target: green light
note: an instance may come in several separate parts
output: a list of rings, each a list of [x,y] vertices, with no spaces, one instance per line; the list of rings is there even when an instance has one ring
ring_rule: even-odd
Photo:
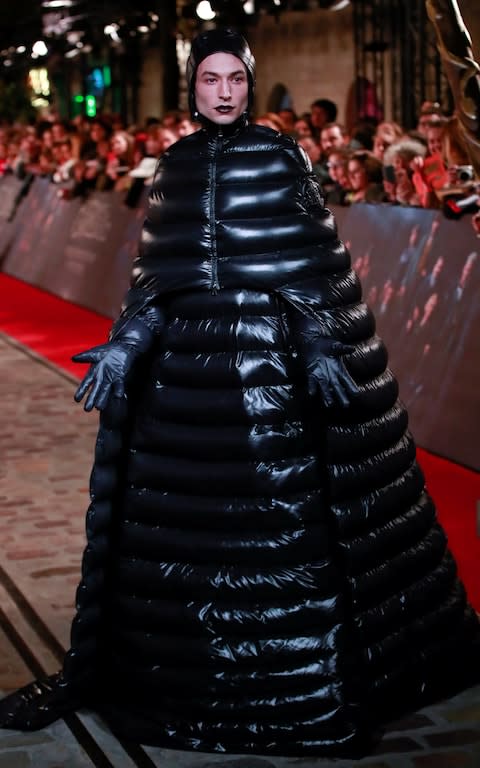
[[[106,87],[110,87],[111,85],[111,68],[108,66],[104,66],[103,69],[103,76],[104,86]]]
[[[84,99],[83,95],[79,94],[76,94],[73,98],[76,103],[83,103]]]
[[[96,98],[92,95],[88,94],[85,98],[85,112],[88,117],[95,117],[96,113]]]

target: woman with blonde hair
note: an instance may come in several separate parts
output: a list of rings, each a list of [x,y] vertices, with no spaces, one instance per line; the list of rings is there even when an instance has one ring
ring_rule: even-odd
[[[383,161],[385,151],[393,144],[402,138],[404,132],[400,125],[395,122],[382,122],[377,126],[373,141],[373,153],[379,160]]]
[[[134,139],[130,134],[123,130],[118,130],[113,133],[110,142],[110,151],[108,155],[106,170],[107,183],[106,188],[117,190],[126,190],[130,184],[130,178],[128,174],[134,165]]]

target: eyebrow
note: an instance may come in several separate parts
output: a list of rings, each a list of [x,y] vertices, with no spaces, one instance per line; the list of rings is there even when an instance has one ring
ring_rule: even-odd
[[[203,71],[200,76],[202,77],[206,75],[211,76],[213,76],[212,75],[217,77],[222,76],[221,74],[211,71]],[[242,70],[238,70],[231,72],[226,76],[230,77],[240,75],[245,75],[245,72]]]

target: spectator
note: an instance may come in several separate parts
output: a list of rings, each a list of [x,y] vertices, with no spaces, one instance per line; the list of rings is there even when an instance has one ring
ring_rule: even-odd
[[[278,114],[273,112],[268,112],[261,115],[254,120],[255,124],[265,126],[277,131],[284,134],[284,124],[282,120]]]
[[[309,136],[313,136],[312,127],[310,121],[310,117],[309,113],[305,113],[296,120],[294,126],[295,134],[295,138],[300,139]]]
[[[107,188],[112,188],[116,190],[126,190],[130,182],[129,172],[133,167],[133,163],[134,141],[132,136],[124,130],[114,132],[110,142],[110,151],[107,160],[107,164],[105,172],[107,177]]]
[[[339,149],[345,147],[349,144],[349,136],[344,126],[338,123],[332,122],[333,123],[328,123],[321,129],[320,136],[320,144],[323,156],[326,157],[333,148]]]
[[[393,144],[401,139],[403,135],[403,131],[400,125],[395,122],[382,122],[377,126],[373,141],[373,153],[377,158],[383,162],[385,151]]]
[[[321,157],[317,169],[317,175],[322,185],[331,183],[331,178],[328,169],[327,164],[329,152],[334,148],[343,148],[348,145],[349,139],[345,128],[340,123],[328,123],[320,130],[320,139]]]
[[[442,121],[443,112],[439,103],[430,101],[424,101],[421,108],[416,130],[420,134],[426,137],[427,130],[430,125],[435,124]]]
[[[320,163],[321,155],[321,149],[320,147],[311,136],[307,136],[298,140],[298,144],[305,150],[312,164],[312,169],[321,184],[325,176],[324,165]]]
[[[373,123],[367,121],[356,124],[352,129],[349,143],[352,150],[361,149],[366,149],[369,151],[373,151],[373,144],[376,127]]]
[[[297,116],[295,112],[292,108],[285,108],[278,110],[277,114],[281,119],[284,126],[284,132],[290,135],[294,136],[296,132],[295,125],[297,120]]]
[[[326,203],[332,205],[344,205],[345,203],[347,194],[350,188],[350,184],[348,174],[348,164],[350,153],[347,148],[334,148],[328,153],[327,168],[329,176],[329,180],[323,185],[323,189],[326,195]]]
[[[160,145],[160,153],[165,151],[177,141],[179,137],[176,131],[162,126],[163,127],[158,128],[158,137]]]
[[[177,127],[178,139],[191,134],[195,132],[198,128],[189,117],[183,116],[179,121]]]
[[[58,163],[57,167],[52,176],[52,181],[57,184],[61,184],[66,189],[73,189],[74,175],[73,171],[76,161],[76,160],[73,154],[71,139],[66,138],[58,143],[59,148]]]
[[[350,190],[345,197],[346,203],[356,203],[363,202],[375,203],[387,201],[383,186],[382,164],[372,153],[366,150],[356,150],[350,157],[348,164],[348,173]]]
[[[335,122],[337,117],[337,106],[333,101],[324,98],[315,100],[311,105],[310,123],[312,127],[312,132],[315,139],[319,140],[321,131],[326,124]]]
[[[423,199],[421,195],[415,174],[416,170],[423,164],[423,160],[428,152],[424,144],[409,137],[405,137],[393,144],[384,152],[384,166],[393,167],[395,176],[395,187],[394,194],[395,202],[406,205],[423,205]]]
[[[90,160],[97,159],[97,146],[100,141],[109,141],[112,133],[111,125],[105,120],[98,118],[92,121],[89,138],[87,138],[82,146],[80,155],[81,159]]]

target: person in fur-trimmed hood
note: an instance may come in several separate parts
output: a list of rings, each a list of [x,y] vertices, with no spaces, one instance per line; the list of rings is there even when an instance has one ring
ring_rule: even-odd
[[[75,356],[92,364],[75,397],[101,413],[87,522],[87,541],[69,650],[61,672],[18,691],[0,702],[1,726],[36,730],[82,705],[90,706],[126,739],[150,745],[214,752],[361,757],[372,749],[388,721],[458,691],[478,680],[480,640],[478,621],[465,596],[415,456],[415,447],[373,316],[362,300],[361,287],[305,155],[292,138],[247,121],[255,84],[255,61],[246,41],[235,31],[218,29],[200,34],[193,43],[187,71],[192,115],[203,127],[166,150],[157,169],[130,290],[107,343]]]

